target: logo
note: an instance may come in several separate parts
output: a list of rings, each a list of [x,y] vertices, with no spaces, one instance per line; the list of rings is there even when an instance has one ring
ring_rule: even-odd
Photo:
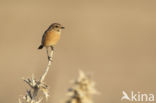
[[[122,94],[121,101],[124,101],[125,100],[133,102],[133,101],[136,102],[134,101],[145,102],[153,102],[154,100],[154,94],[150,93],[149,94],[138,92],[131,91],[129,94],[124,91],[122,91]]]

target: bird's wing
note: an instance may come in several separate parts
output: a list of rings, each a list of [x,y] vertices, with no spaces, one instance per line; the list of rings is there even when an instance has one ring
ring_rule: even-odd
[[[42,37],[42,39],[41,44],[44,45],[44,43],[46,36],[47,32],[46,34],[47,31],[45,31]]]

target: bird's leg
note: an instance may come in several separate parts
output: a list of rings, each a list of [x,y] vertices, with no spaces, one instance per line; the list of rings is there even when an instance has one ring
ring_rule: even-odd
[[[52,61],[52,56],[54,51],[54,47],[52,46],[50,46],[51,50],[50,53],[49,60]]]
[[[48,48],[50,47],[46,47],[47,54],[48,60],[48,61],[52,61],[52,59],[49,55],[49,51]]]
[[[52,61],[52,56],[54,49],[54,47],[52,46],[49,47],[51,48],[50,55],[48,52],[48,60],[51,61]],[[52,54],[51,55],[51,53],[52,53]]]
[[[54,51],[54,47],[52,46],[50,46],[52,51]]]
[[[48,59],[49,61],[49,58],[48,47],[46,47],[46,50]]]

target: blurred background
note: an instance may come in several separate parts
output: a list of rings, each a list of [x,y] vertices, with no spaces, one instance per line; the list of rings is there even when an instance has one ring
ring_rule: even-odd
[[[85,73],[90,74],[92,79],[96,82],[96,88],[102,94],[94,96],[94,103],[110,103],[121,102],[122,91],[124,90],[128,92],[134,91],[144,93],[152,93],[156,95],[156,35],[156,0],[86,0],[49,0],[45,1],[41,0],[23,0],[5,1],[1,0],[0,3],[0,77],[0,103],[17,103],[19,96],[24,95],[28,86],[23,82],[22,77],[30,77],[34,73],[37,79],[44,71],[47,64],[47,57],[45,49],[41,50],[37,49],[40,44],[42,35],[51,23],[58,22],[64,25],[66,29],[62,31],[61,39],[55,48],[54,62],[46,78],[46,82],[50,87],[50,97],[48,103],[59,103],[66,98],[67,89],[72,86],[69,82],[77,78],[79,70],[83,70]]]

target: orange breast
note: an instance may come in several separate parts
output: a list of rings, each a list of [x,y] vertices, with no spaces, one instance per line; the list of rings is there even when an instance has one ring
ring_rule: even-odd
[[[54,31],[50,31],[48,32],[47,32],[44,43],[44,46],[48,46],[57,45],[55,44],[59,41],[60,37],[60,32]]]

